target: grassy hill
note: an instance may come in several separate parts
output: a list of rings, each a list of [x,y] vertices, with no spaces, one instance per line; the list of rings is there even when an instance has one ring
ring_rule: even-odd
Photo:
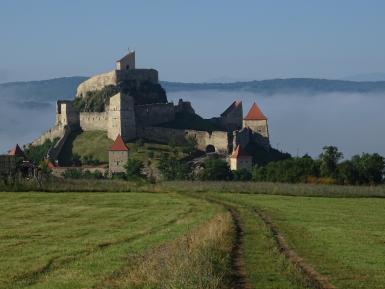
[[[83,132],[79,131],[72,134],[71,135],[63,148],[62,152],[59,157],[59,163],[63,166],[70,166],[80,160],[83,164],[87,164],[87,160],[91,165],[96,164],[108,164],[108,148],[112,145],[113,141],[108,138],[106,132],[102,131],[89,131]],[[181,152],[181,148],[177,146],[173,148],[166,144],[162,144],[146,142],[141,140],[127,143],[129,150],[129,156],[142,161],[146,164],[149,160],[153,160],[157,161],[163,153],[173,154],[177,153],[180,158],[186,156]]]
[[[108,149],[113,144],[112,140],[108,139],[106,132],[102,131],[92,131],[80,132],[80,131],[71,134],[64,146],[62,151],[59,157],[59,163],[64,166],[72,165],[73,161],[79,160],[83,160],[86,158],[96,160],[101,163],[108,163]]]

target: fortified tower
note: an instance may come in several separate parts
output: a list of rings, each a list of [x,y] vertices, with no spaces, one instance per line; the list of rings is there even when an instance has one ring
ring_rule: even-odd
[[[259,134],[265,138],[269,139],[269,134],[268,127],[267,118],[262,112],[255,102],[254,102],[250,110],[246,116],[243,120],[243,128],[248,128],[254,132]]]
[[[136,138],[136,126],[134,106],[134,98],[127,94],[119,93],[110,98],[110,102],[108,114],[108,137],[111,139],[115,139],[119,134],[125,142]]]

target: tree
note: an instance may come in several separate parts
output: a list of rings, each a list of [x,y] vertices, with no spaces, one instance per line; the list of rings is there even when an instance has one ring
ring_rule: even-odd
[[[158,168],[162,176],[165,180],[184,180],[189,178],[191,173],[191,169],[189,165],[177,159],[173,156],[169,156],[168,154],[162,154],[159,161],[158,166]]]
[[[135,180],[146,177],[145,176],[143,172],[144,166],[144,165],[142,161],[135,159],[132,158],[128,159],[127,163],[124,167],[126,171],[126,176],[128,180]]]
[[[321,164],[320,163],[320,168],[321,176],[328,177],[336,178],[337,176],[337,165],[339,161],[343,158],[343,153],[339,151],[337,147],[333,146],[325,146],[324,148],[323,146],[323,151],[320,155],[319,157]]]
[[[369,184],[373,185],[382,183],[384,179],[384,175],[385,165],[383,157],[376,153],[372,154],[365,153],[360,156],[358,155],[352,157],[352,162],[356,170],[356,174],[358,175],[357,182],[355,183],[362,184]]]
[[[210,157],[205,160],[203,164],[203,170],[200,172],[199,177],[202,180],[227,180],[231,179],[231,173],[228,163],[218,158],[212,157]]]

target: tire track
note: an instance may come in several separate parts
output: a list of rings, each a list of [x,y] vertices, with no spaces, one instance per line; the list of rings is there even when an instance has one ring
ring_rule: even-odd
[[[256,208],[253,208],[254,213],[259,217],[270,231],[276,243],[278,249],[293,266],[305,276],[307,281],[313,288],[320,289],[336,289],[336,287],[330,283],[327,277],[317,272],[313,266],[305,261],[294,250],[290,248],[286,240],[279,230],[277,226],[273,222],[270,217],[261,210]]]
[[[233,289],[252,289],[247,279],[242,249],[243,243],[243,236],[244,232],[241,225],[241,220],[238,212],[233,208],[227,207],[223,204],[230,213],[233,221],[235,234],[232,248],[230,256],[231,276],[230,275],[231,280],[231,284]]]

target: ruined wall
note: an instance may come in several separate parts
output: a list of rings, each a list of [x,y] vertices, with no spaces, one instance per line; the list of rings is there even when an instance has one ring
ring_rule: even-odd
[[[95,113],[81,112],[79,117],[80,121],[80,127],[83,131],[100,130],[107,131],[108,127],[108,114],[107,112]]]
[[[152,126],[172,121],[175,119],[175,108],[173,103],[161,103],[159,104],[137,105],[135,107],[136,124],[137,123],[142,126]]]
[[[186,142],[186,137],[192,137],[196,139],[197,143],[197,149],[205,151],[208,145],[213,145],[218,153],[228,153],[229,142],[228,133],[220,131],[215,131],[211,133],[203,131],[189,130],[178,129],[174,129],[159,127],[138,127],[137,132],[138,137],[151,141],[163,143],[168,143],[172,140],[176,142],[177,144],[182,145]]]
[[[108,114],[108,138],[115,140],[119,133],[122,137],[125,142],[136,138],[136,126],[134,106],[134,100],[130,95],[119,93],[114,96],[110,98],[110,104]]]
[[[64,135],[65,131],[65,128],[62,126],[55,126],[42,134],[39,138],[35,139],[31,144],[35,146],[37,145],[41,145],[48,139],[53,140],[56,138],[60,138]]]
[[[106,86],[111,85],[117,85],[117,75],[115,70],[109,72],[97,75],[96,75],[85,81],[78,86],[76,96],[78,97],[82,97],[86,95],[87,91],[93,91],[100,90]]]

